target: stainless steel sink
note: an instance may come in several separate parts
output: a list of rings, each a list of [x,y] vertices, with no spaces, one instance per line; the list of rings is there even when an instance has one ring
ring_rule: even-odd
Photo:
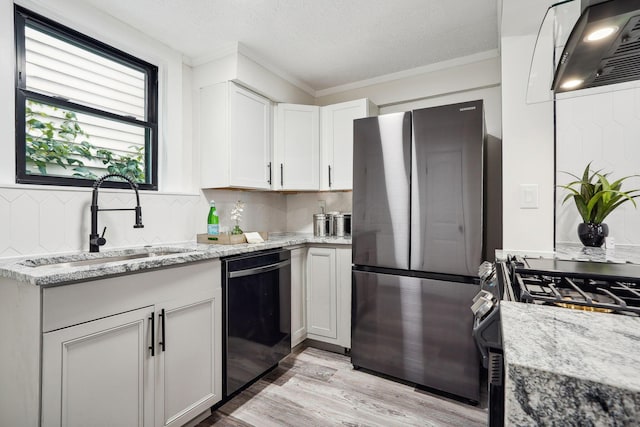
[[[122,261],[156,257],[175,254],[193,252],[193,250],[182,248],[149,248],[148,251],[128,254],[116,255],[110,255],[109,253],[97,254],[87,254],[91,258],[81,259],[76,259],[70,260],[69,257],[46,257],[29,259],[21,263],[23,265],[36,268],[43,267],[58,269],[63,269],[84,266],[98,265],[115,262]]]

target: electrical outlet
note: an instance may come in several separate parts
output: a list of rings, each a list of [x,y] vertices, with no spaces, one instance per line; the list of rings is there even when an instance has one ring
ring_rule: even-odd
[[[318,206],[320,210],[320,212],[325,213],[326,211],[326,201],[324,200],[318,200]]]

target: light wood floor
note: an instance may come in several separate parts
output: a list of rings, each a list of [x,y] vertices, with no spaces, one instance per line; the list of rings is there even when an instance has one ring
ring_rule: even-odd
[[[265,427],[272,426],[332,426],[336,425],[353,426],[458,426],[470,427],[487,425],[487,414],[486,410],[417,389],[412,386],[389,380],[365,372],[353,370],[349,357],[310,347],[302,347],[294,350],[278,367],[221,407],[196,427],[221,426]]]

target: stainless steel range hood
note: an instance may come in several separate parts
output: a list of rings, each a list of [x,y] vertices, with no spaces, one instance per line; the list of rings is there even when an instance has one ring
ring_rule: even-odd
[[[632,81],[640,79],[640,0],[583,0],[561,1],[550,7],[540,28],[532,61],[526,102],[536,102],[552,100],[554,94]]]

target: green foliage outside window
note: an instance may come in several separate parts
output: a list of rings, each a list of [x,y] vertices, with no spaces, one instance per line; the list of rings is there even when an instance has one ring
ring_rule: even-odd
[[[120,173],[131,177],[138,182],[145,182],[144,163],[144,146],[130,146],[136,153],[132,155],[118,154],[104,148],[97,148],[87,140],[91,137],[80,126],[75,112],[60,110],[64,119],[59,125],[49,117],[47,113],[42,110],[43,104],[28,99],[25,112],[26,132],[26,147],[25,154],[27,164],[34,164],[42,175],[47,175],[47,165],[56,164],[64,169],[73,168],[73,176],[89,179],[97,179],[97,175],[87,167],[84,161],[100,161],[106,168],[108,173]],[[58,111],[58,107],[51,107],[54,111]]]

